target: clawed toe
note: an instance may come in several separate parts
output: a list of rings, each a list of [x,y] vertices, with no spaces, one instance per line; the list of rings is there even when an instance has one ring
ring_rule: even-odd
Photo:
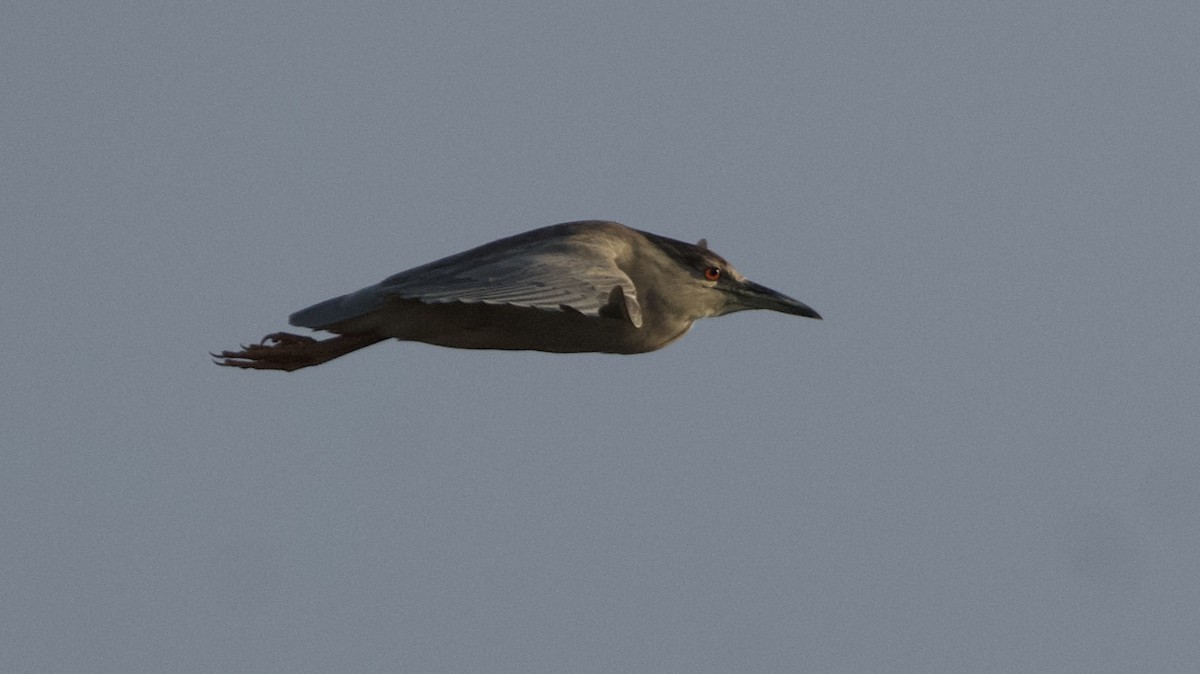
[[[319,341],[311,337],[283,332],[277,332],[266,335],[257,346],[270,348],[275,346],[295,344],[311,344]]]

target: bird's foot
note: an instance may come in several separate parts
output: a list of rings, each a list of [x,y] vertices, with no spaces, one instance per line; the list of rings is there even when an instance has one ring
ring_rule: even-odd
[[[258,344],[242,345],[241,351],[225,351],[210,354],[218,365],[251,369],[267,369],[291,371],[324,361],[315,357],[314,349],[321,342],[311,337],[282,332],[277,332],[265,336]]]

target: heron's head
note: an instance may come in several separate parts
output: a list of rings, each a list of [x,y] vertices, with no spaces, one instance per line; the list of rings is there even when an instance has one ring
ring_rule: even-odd
[[[642,232],[669,260],[656,283],[663,295],[671,298],[671,303],[677,308],[695,317],[717,316],[744,310],[764,309],[817,319],[822,318],[814,309],[796,299],[747,279],[720,256],[709,250],[704,239],[696,245]]]

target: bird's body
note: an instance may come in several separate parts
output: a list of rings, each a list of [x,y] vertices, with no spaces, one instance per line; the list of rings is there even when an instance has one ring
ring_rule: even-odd
[[[659,349],[684,335],[696,319],[746,309],[765,308],[819,319],[815,311],[797,301],[746,280],[702,242],[694,245],[603,221],[582,221],[549,226],[512,236],[396,274],[377,284],[303,309],[290,317],[290,324],[339,335],[324,342],[285,333],[271,335],[261,344],[216,354],[220,364],[247,368],[292,370],[314,365],[388,338],[460,348],[637,354]]]

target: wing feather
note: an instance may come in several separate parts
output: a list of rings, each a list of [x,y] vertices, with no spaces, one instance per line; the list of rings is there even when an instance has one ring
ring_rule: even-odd
[[[293,314],[290,319],[293,325],[320,328],[361,316],[384,306],[394,297],[434,304],[460,302],[519,306],[551,311],[563,311],[565,307],[589,316],[613,315],[611,310],[601,314],[614,298],[625,301],[617,315],[627,316],[638,327],[642,323],[635,284],[618,265],[618,259],[628,254],[628,240],[597,232],[597,224],[608,228],[611,223],[567,223],[537,230],[498,241],[393,275],[380,283],[318,304]],[[621,293],[612,293],[619,286]]]

